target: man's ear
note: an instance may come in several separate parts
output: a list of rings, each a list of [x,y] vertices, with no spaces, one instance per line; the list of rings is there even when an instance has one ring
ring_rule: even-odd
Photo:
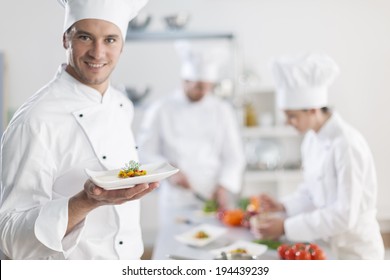
[[[69,44],[68,37],[66,33],[64,33],[63,36],[63,46],[66,50],[67,49],[69,48]]]

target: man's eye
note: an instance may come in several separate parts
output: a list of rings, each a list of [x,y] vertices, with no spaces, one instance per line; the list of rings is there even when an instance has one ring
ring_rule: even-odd
[[[85,35],[80,35],[78,38],[83,41],[87,41],[90,40],[90,37]]]
[[[116,39],[112,38],[107,38],[106,41],[111,44],[116,42]]]

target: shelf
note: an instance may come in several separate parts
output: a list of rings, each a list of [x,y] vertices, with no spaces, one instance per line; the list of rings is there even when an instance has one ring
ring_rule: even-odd
[[[256,170],[246,170],[244,176],[244,180],[247,182],[254,181],[258,182],[259,181],[297,181],[301,180],[302,176],[302,174],[301,170],[279,170],[271,171],[273,170],[268,171]]]
[[[242,136],[245,138],[270,137],[298,137],[299,133],[292,127],[288,126],[280,126],[262,127],[256,126],[258,127],[243,127],[242,130]]]
[[[128,30],[126,38],[126,41],[159,41],[166,40],[189,39],[226,39],[231,40],[235,37],[233,33],[229,32],[206,32],[184,31],[178,31],[172,30],[174,31],[153,32],[135,31]]]

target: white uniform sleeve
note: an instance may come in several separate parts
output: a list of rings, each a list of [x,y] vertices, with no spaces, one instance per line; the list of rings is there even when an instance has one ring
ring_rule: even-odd
[[[221,117],[222,125],[225,133],[224,140],[222,148],[220,172],[219,174],[218,183],[233,193],[237,193],[241,190],[243,175],[246,163],[241,135],[239,130],[238,121],[234,112],[232,108],[228,106],[223,106],[223,113]]]
[[[363,184],[363,176],[365,176],[366,164],[372,164],[371,160],[364,157],[363,147],[352,147],[344,142],[338,144],[331,155],[332,159],[329,163],[335,166],[324,166],[325,170],[331,170],[333,167],[337,172],[337,178],[335,182],[337,185],[337,191],[336,200],[332,203],[325,204],[325,207],[319,208],[314,211],[305,213],[285,219],[285,229],[286,237],[291,240],[303,240],[308,241],[337,235],[353,227],[358,221],[359,208],[362,200]]]
[[[56,171],[56,164],[41,138],[44,133],[37,128],[33,129],[27,124],[15,126],[10,126],[3,137],[1,155],[2,167],[1,188],[2,198],[0,212],[0,222],[1,248],[10,259],[43,259],[52,257],[57,258],[62,258],[76,245],[76,241],[81,231],[79,226],[73,233],[64,238],[68,221],[68,198],[53,200],[52,188]]]

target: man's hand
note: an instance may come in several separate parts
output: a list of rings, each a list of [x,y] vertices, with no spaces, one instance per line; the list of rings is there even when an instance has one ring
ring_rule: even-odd
[[[98,207],[104,205],[119,205],[129,201],[138,199],[151,192],[159,186],[158,182],[147,184],[139,184],[129,188],[114,190],[106,190],[94,184],[91,180],[87,180],[84,185],[84,189],[74,196],[69,199],[68,208],[68,224],[66,233],[68,233],[79,223],[86,217],[89,212]]]

